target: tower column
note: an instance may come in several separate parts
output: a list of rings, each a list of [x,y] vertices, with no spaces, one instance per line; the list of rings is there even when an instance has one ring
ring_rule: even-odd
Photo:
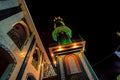
[[[63,64],[63,60],[62,57],[58,57],[60,69],[61,80],[65,80],[65,76]]]
[[[85,69],[87,74],[88,74],[89,79],[92,80],[93,80],[93,78],[90,71],[89,70],[89,69],[82,55],[84,54],[79,54],[79,56]]]

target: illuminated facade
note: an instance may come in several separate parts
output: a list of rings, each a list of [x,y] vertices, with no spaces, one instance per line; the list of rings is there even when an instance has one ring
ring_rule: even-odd
[[[37,32],[34,24],[27,8],[24,0],[0,0],[0,70],[0,80],[42,80],[43,77],[48,77],[54,75],[55,75],[54,71],[49,60],[47,55],[40,38]],[[48,71],[44,73],[45,70],[46,70]],[[48,68],[50,70],[47,70]],[[45,74],[46,73],[48,74]]]
[[[49,49],[54,65],[57,70],[57,75],[56,79],[61,80],[98,80],[97,76],[96,75],[91,66],[87,60],[85,54],[84,56],[85,42],[81,37],[80,39],[73,42],[71,38],[72,38],[72,33],[71,29],[67,27],[64,23],[63,19],[59,17],[56,17],[54,20],[54,30],[52,34],[53,38],[57,43],[57,45],[49,47]]]
[[[71,39],[72,37],[72,33],[71,29],[66,26],[63,21],[60,17],[55,18],[54,23],[54,29],[55,29],[52,34],[53,35],[53,39],[59,43],[55,46],[48,47],[52,58],[53,63],[54,63],[52,67],[51,63],[52,64],[49,59],[45,50],[42,43],[35,26],[28,9],[24,0],[1,0],[0,3],[0,70],[0,80],[47,80],[49,79],[54,80],[58,79],[59,80],[72,80],[81,79],[85,80],[89,79],[92,80],[96,80],[98,79],[96,75],[92,69],[84,54],[85,42],[85,41],[81,39],[73,42]]]

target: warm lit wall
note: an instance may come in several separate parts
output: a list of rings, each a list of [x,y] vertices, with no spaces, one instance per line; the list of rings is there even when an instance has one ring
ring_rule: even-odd
[[[0,44],[4,45],[6,48],[10,50],[14,57],[17,63],[15,66],[15,67],[12,73],[10,78],[11,80],[15,80],[16,77],[18,72],[19,72],[20,67],[23,61],[23,58],[20,57],[20,53],[23,52],[19,50],[14,43],[7,34],[9,30],[10,31],[13,27],[12,25],[21,19],[23,16],[22,12],[20,12],[7,18],[0,21]],[[13,0],[6,0],[4,1],[0,1],[0,10],[5,10],[3,9],[11,8],[17,6],[18,6],[18,5],[17,1]],[[28,47],[27,45],[26,49],[26,51]],[[19,61],[19,65],[18,63]]]

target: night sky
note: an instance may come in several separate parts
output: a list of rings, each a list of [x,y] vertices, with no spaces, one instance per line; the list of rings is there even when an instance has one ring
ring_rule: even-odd
[[[116,10],[112,7],[103,7],[103,8],[96,6],[93,7],[89,6],[86,8],[81,8],[80,6],[72,7],[70,5],[57,5],[56,7],[56,4],[51,6],[47,4],[43,6],[41,6],[42,2],[38,5],[35,4],[38,3],[34,0],[35,1],[26,0],[27,2],[28,8],[35,24],[38,32],[45,48],[48,54],[49,52],[48,50],[49,44],[54,43],[54,42],[52,38],[52,32],[54,29],[53,25],[53,21],[54,17],[58,16],[62,17],[67,27],[68,26],[72,31],[72,37],[78,39],[80,34],[82,37],[86,42],[86,47],[85,54],[91,65],[93,66],[103,60],[104,61],[103,59],[112,54],[116,49],[120,43],[120,39],[116,34],[117,31],[120,31],[120,15],[118,10]]]

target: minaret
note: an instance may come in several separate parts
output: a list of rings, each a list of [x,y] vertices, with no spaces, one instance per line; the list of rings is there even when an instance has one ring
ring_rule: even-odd
[[[96,75],[88,61],[85,55],[84,54],[85,42],[84,40],[80,38],[80,39],[73,42],[71,39],[72,37],[72,32],[70,28],[65,25],[63,19],[60,17],[55,17],[54,22],[54,31],[52,33],[53,38],[58,44],[55,46],[53,46],[49,47],[49,49],[54,65],[57,69],[58,80],[98,80],[97,76]]]

